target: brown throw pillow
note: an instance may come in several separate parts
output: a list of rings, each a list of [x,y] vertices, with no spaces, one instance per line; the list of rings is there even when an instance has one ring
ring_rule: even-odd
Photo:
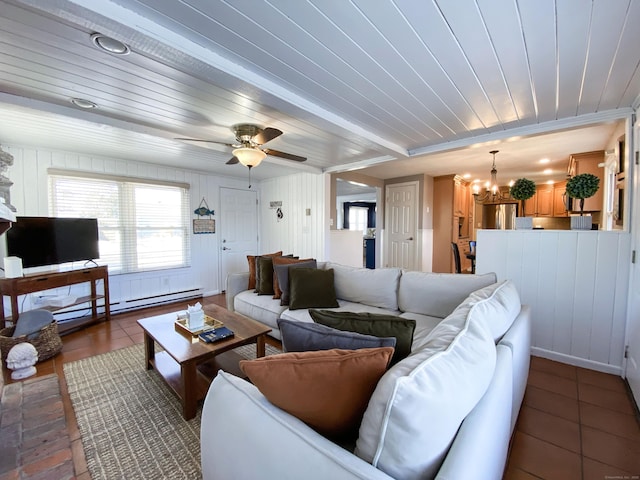
[[[339,307],[336,297],[334,282],[334,269],[325,270],[309,268],[289,268],[289,287],[290,291],[289,308],[291,310],[307,308],[332,308]]]
[[[342,350],[338,349],[278,354],[251,360],[240,360],[240,368],[271,403],[303,421],[323,435],[331,437],[342,437],[356,433],[370,398],[379,380],[385,372],[394,349],[390,347],[381,347],[356,350]]]
[[[282,290],[280,287],[279,280],[278,276],[276,272],[276,266],[281,265],[288,265],[296,263],[316,261],[311,258],[306,259],[302,259],[291,257],[283,257],[273,257],[273,283],[274,299],[280,299],[282,295]]]
[[[255,289],[256,283],[256,256],[248,255],[247,257],[249,272],[249,278],[248,285],[247,289]],[[281,256],[283,252],[279,251],[271,254],[260,255],[263,256],[270,256],[272,257],[277,256]]]

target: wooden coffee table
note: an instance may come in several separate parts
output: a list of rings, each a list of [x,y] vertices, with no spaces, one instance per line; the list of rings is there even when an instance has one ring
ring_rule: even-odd
[[[239,375],[238,361],[243,357],[229,350],[245,345],[256,343],[256,357],[263,357],[265,353],[265,337],[271,331],[269,327],[213,304],[204,309],[206,314],[221,321],[235,333],[234,337],[213,343],[207,344],[195,337],[176,331],[174,324],[178,312],[137,320],[144,332],[145,354],[145,364],[147,369],[155,369],[180,399],[183,407],[183,416],[187,421],[196,415],[198,401],[204,398],[213,377],[220,368]],[[165,351],[155,353],[155,343],[161,346]]]

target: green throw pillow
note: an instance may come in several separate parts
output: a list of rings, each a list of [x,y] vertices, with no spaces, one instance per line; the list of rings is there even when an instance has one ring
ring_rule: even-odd
[[[401,318],[397,316],[360,312],[362,313],[322,310],[308,310],[314,322],[345,331],[350,331],[378,337],[396,337],[395,351],[390,364],[393,365],[410,354],[416,322],[415,320]]]
[[[309,268],[295,268],[289,270],[289,310],[308,308],[334,308],[339,306],[336,297],[334,282],[334,273],[333,269],[324,270]]]
[[[273,280],[273,257],[269,256],[261,256],[256,258],[256,292],[260,295],[274,295]]]

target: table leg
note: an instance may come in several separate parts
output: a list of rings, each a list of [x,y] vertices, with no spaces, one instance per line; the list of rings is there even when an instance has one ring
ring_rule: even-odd
[[[147,370],[152,370],[152,361],[154,358],[155,353],[154,342],[150,335],[149,336],[145,330],[144,334],[145,356],[145,365]]]
[[[183,385],[183,393],[182,397],[183,405],[183,416],[185,420],[189,420],[195,417],[197,409],[197,374],[195,361],[181,363],[181,373]]]
[[[266,336],[262,335],[256,338],[256,356],[257,358],[264,357],[266,352],[265,349],[265,337]]]

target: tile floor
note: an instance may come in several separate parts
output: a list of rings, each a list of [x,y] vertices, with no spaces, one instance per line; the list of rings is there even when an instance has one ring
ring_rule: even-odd
[[[618,377],[571,366],[532,356],[531,368],[524,402],[513,439],[504,480],[526,480],[530,479],[559,480],[583,479],[587,480],[640,479],[640,424],[634,404],[629,395],[623,380]],[[63,337],[63,350],[57,357],[37,365],[39,376],[55,373],[59,376],[64,408],[69,428],[76,478],[83,480],[90,479],[81,445],[80,436],[67,391],[62,368],[65,363],[143,342],[142,332],[136,323],[137,319],[176,310],[177,306],[161,306],[134,312],[114,315],[111,322],[97,324]],[[223,294],[205,298],[202,303],[225,305]],[[11,381],[7,372],[3,371],[0,386]],[[11,477],[0,474],[0,480]]]

